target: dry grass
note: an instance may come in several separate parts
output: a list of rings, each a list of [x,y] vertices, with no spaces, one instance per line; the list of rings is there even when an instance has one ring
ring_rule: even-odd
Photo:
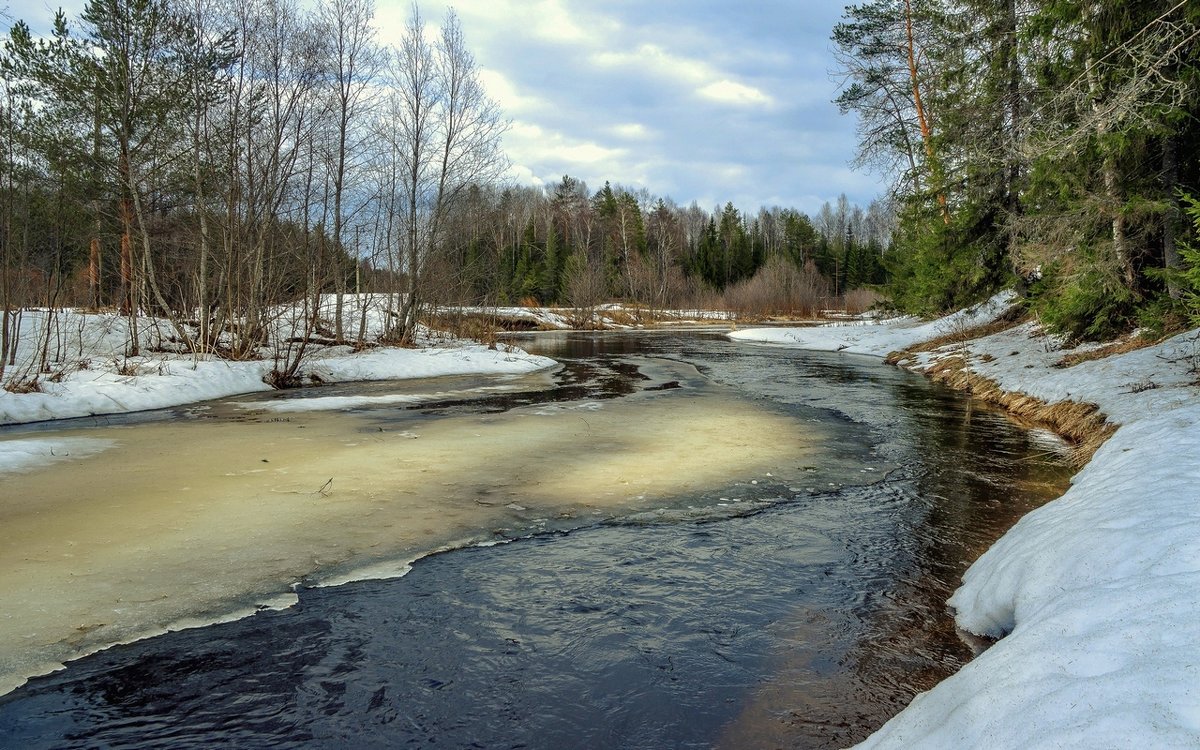
[[[3,389],[8,392],[16,394],[20,394],[39,393],[43,391],[41,383],[37,376],[26,378],[13,378],[8,380],[3,383]]]
[[[639,310],[617,309],[604,310],[602,316],[615,325],[626,326],[635,326],[643,323],[643,318]]]
[[[975,326],[962,326],[943,335],[917,344],[908,349],[907,353],[912,354],[933,351],[951,345],[960,345],[972,340],[986,337],[1016,327],[1027,320],[1028,316],[1020,306],[1014,305],[993,321]]]
[[[1162,338],[1143,336],[1139,334],[1134,334],[1101,347],[1082,352],[1066,354],[1053,365],[1058,368],[1068,368],[1084,362],[1102,359],[1111,356],[1123,354],[1141,349],[1161,342]]]
[[[506,329],[495,316],[471,314],[441,314],[432,316],[423,323],[431,330],[457,338],[476,340],[494,349],[499,332]]]

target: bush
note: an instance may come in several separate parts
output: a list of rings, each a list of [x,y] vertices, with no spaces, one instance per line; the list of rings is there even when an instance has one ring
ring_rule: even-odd
[[[1092,259],[1084,259],[1081,270],[1075,270],[1073,264],[1061,263],[1051,266],[1033,288],[1033,306],[1050,330],[1067,334],[1074,340],[1103,340],[1113,338],[1132,329],[1136,325],[1139,297],[1124,284],[1118,271]]]
[[[751,278],[727,288],[723,296],[723,307],[742,315],[760,315],[783,314],[811,317],[819,314],[830,293],[829,281],[819,273],[811,261],[802,269],[798,269],[789,261],[779,256],[772,258]]]
[[[1200,324],[1200,247],[1190,242],[1180,242],[1179,249],[1182,262],[1182,269],[1178,277],[1181,289],[1185,313],[1194,324]],[[1183,200],[1186,206],[1186,212],[1192,223],[1195,236],[1200,236],[1200,200],[1184,195]]]
[[[858,315],[874,308],[884,300],[883,296],[871,289],[860,288],[851,290],[844,295],[842,306],[846,313]]]

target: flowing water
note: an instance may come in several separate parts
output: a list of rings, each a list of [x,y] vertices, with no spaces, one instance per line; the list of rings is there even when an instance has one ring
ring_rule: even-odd
[[[557,372],[529,377],[351,385],[237,399],[121,421],[119,426],[58,425],[38,433],[118,442],[117,447],[22,478],[23,501],[0,503],[0,594],[19,605],[0,618],[0,666],[25,677],[67,658],[178,625],[226,619],[276,597],[291,582],[344,584],[298,588],[293,606],[109,648],[0,697],[0,747],[523,747],[527,748],[836,747],[860,739],[971,657],[943,604],[968,564],[1024,513],[1062,492],[1070,472],[1055,440],[922,379],[864,358],[733,344],[717,336],[665,333],[540,334],[517,343],[565,363]],[[409,561],[442,546],[452,551],[421,557],[401,579],[355,580],[405,570]],[[81,482],[110,489],[77,509]]]

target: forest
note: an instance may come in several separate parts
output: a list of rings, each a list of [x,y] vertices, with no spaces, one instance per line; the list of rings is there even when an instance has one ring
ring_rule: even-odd
[[[501,140],[509,122],[485,90],[455,14],[431,24],[414,5],[398,42],[385,46],[377,41],[372,0],[329,0],[310,6],[272,0],[90,0],[79,18],[54,17],[51,35],[39,38],[25,21],[16,21],[3,43],[0,135],[1,362],[11,361],[22,309],[31,306],[120,310],[136,328],[139,314],[169,320],[174,347],[238,358],[254,356],[282,309],[293,311],[292,338],[362,343],[362,327],[342,313],[346,294],[387,295],[395,322],[387,338],[404,343],[414,334],[419,317],[442,305],[544,304],[583,308],[614,299],[651,309],[675,305],[733,307],[756,312],[809,312],[845,303],[846,293],[882,283],[893,214],[885,200],[861,209],[842,197],[811,217],[790,208],[680,207],[668,197],[609,183],[593,189],[570,175],[544,187],[511,184]],[[322,295],[337,299],[333,315],[320,314]]]
[[[840,84],[835,103],[859,125],[857,166],[889,176],[890,190],[864,209],[841,197],[810,216],[793,208],[686,205],[614,181],[593,187],[569,175],[542,187],[512,184],[501,142],[510,122],[481,84],[479,69],[453,11],[431,24],[414,5],[397,43],[378,42],[372,0],[327,0],[306,6],[286,0],[89,0],[78,19],[56,14],[50,35],[39,36],[18,19],[0,49],[0,371],[14,356],[23,310],[32,306],[116,310],[129,318],[135,355],[140,315],[168,321],[171,347],[237,358],[253,357],[286,310],[292,340],[363,343],[364,324],[343,313],[346,295],[366,292],[387,300],[391,341],[410,342],[420,319],[443,305],[541,304],[583,309],[618,300],[639,308],[706,307],[757,315],[802,315],[881,304],[924,316],[957,308],[1014,285],[1043,324],[1081,339],[1111,336],[1138,327],[1173,329],[1200,320],[1200,227],[1199,7],[1187,2],[1020,2],[1016,0],[878,0],[848,7],[832,34]],[[282,374],[284,381],[305,354],[302,342]]]
[[[1200,269],[1195,240],[1200,217],[1194,198],[1200,193],[1200,4],[1183,0],[1112,0],[1023,2],[1019,0],[877,0],[850,6],[833,32],[842,83],[837,102],[843,111],[858,114],[860,164],[890,175],[898,215],[890,267],[889,296],[900,309],[925,314],[957,308],[1004,286],[1017,286],[1044,325],[1077,338],[1105,338],[1139,326],[1166,331],[1200,320]]]

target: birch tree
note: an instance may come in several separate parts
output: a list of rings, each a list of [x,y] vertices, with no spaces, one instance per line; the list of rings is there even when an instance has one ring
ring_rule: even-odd
[[[431,256],[442,248],[448,215],[471,185],[491,183],[508,167],[500,148],[500,139],[507,126],[496,103],[488,97],[480,81],[476,63],[465,42],[457,17],[449,11],[437,39],[431,39],[415,5],[391,60],[392,92],[384,120],[401,177],[393,206],[397,209],[402,238],[398,253],[406,281],[401,308],[389,332],[389,338],[409,342],[415,333],[422,300],[422,279]]]
[[[357,162],[365,158],[359,123],[368,113],[368,97],[373,82],[380,69],[380,53],[375,42],[373,0],[328,0],[318,7],[320,33],[328,40],[325,49],[325,76],[332,100],[330,107],[334,131],[329,143],[328,164],[332,194],[331,235],[336,250],[330,259],[335,287],[334,336],[339,343],[344,340],[343,314],[347,272],[342,263],[348,246],[346,227],[350,212],[347,208],[350,179]]]

